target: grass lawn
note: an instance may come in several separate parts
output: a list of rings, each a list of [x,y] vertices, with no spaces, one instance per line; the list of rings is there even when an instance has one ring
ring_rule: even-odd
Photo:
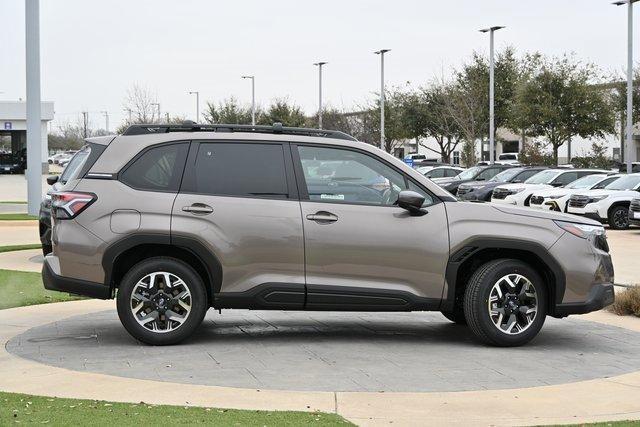
[[[0,204],[27,204],[27,202],[25,201],[0,201]]]
[[[56,426],[81,425],[106,426],[133,425],[173,425],[206,424],[220,426],[292,426],[305,425],[324,426],[353,425],[336,414],[274,411],[276,412],[189,407],[148,405],[150,404],[111,403],[100,401],[52,398],[0,392],[0,425],[18,424],[27,425],[44,424]]]
[[[23,306],[55,302],[67,301],[80,299],[80,297],[73,296],[63,293],[45,290],[42,283],[41,274],[33,272],[26,272],[7,270],[0,270],[0,309],[4,309]]]
[[[34,249],[38,249],[42,247],[42,245],[40,244],[26,244],[24,245],[18,245],[0,246],[0,253],[14,251],[25,250]]]
[[[26,214],[0,214],[0,221],[22,220],[37,220],[39,216],[34,216]]]

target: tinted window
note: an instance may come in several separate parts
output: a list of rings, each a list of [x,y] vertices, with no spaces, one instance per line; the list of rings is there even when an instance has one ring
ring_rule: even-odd
[[[609,184],[618,179],[618,177],[610,177],[608,178],[603,180],[593,187],[593,189],[600,189],[604,188]]]
[[[430,178],[438,178],[445,177],[445,175],[446,169],[440,168],[439,169],[435,169],[424,175]]]
[[[553,182],[553,183],[562,185],[563,186],[570,183],[574,181],[578,178],[578,173],[576,172],[567,172],[558,176]]]
[[[196,156],[195,167],[195,188],[189,190],[199,194],[253,197],[288,198],[288,192],[283,147],[279,144],[227,143],[201,143]]]
[[[445,177],[454,177],[458,175],[461,172],[455,169],[446,169]]]
[[[134,162],[125,169],[121,176],[121,181],[130,186],[137,189],[152,191],[177,191],[179,187],[180,182],[185,159],[188,151],[188,143],[174,143],[151,148],[142,153]]]
[[[343,149],[298,146],[299,154],[310,200],[315,201],[359,204],[394,205],[400,192],[408,188],[404,176],[399,172],[371,156],[360,152]],[[433,204],[432,198],[421,191],[426,197],[425,204]]]
[[[523,182],[540,172],[540,170],[526,170],[521,173],[517,175],[517,176],[513,182]]]
[[[492,178],[499,173],[502,169],[496,168],[487,168],[478,175],[477,180],[488,180]]]

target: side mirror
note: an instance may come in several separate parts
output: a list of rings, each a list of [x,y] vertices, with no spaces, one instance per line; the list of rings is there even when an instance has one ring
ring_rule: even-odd
[[[53,185],[59,181],[59,175],[50,175],[52,176],[48,176],[46,179],[47,184],[52,185]]]
[[[400,207],[410,212],[411,215],[416,216],[421,216],[427,213],[427,211],[422,209],[425,199],[422,195],[416,192],[408,190],[405,190],[400,192],[398,197],[397,204]]]
[[[483,177],[479,177],[474,180],[478,181],[483,181],[487,180]]]
[[[562,187],[563,185],[563,183],[559,182],[552,182],[550,185],[554,187]]]

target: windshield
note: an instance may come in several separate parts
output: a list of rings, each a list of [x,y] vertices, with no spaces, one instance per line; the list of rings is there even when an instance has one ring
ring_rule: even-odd
[[[525,181],[525,183],[530,184],[546,184],[551,182],[560,172],[551,170],[543,171],[538,173]]]
[[[640,175],[631,175],[627,176],[621,177],[620,178],[606,186],[603,188],[610,190],[629,190],[633,189],[640,184]]]
[[[606,175],[588,175],[577,180],[565,186],[565,188],[572,189],[586,189],[590,188],[597,183],[603,179]]]
[[[84,147],[73,156],[64,170],[60,178],[60,182],[64,184],[70,180],[76,179],[78,174],[82,168],[87,159],[89,155],[91,150],[89,145],[87,145]]]
[[[499,173],[489,180],[491,182],[507,182],[512,178],[519,174],[523,170],[516,168],[510,168],[512,169],[507,169]]]
[[[465,180],[472,179],[483,170],[483,168],[478,166],[475,166],[471,168],[464,171],[458,175],[457,176],[458,179]]]

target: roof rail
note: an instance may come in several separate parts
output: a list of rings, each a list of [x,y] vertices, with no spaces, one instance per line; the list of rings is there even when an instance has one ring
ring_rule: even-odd
[[[285,127],[280,123],[274,123],[273,126],[257,125],[219,124],[198,124],[192,121],[185,121],[180,124],[138,124],[130,125],[123,133],[123,135],[138,135],[157,134],[175,132],[227,132],[231,133],[240,132],[290,135],[320,137],[357,141],[354,137],[345,133],[340,131],[320,129],[291,127]]]

